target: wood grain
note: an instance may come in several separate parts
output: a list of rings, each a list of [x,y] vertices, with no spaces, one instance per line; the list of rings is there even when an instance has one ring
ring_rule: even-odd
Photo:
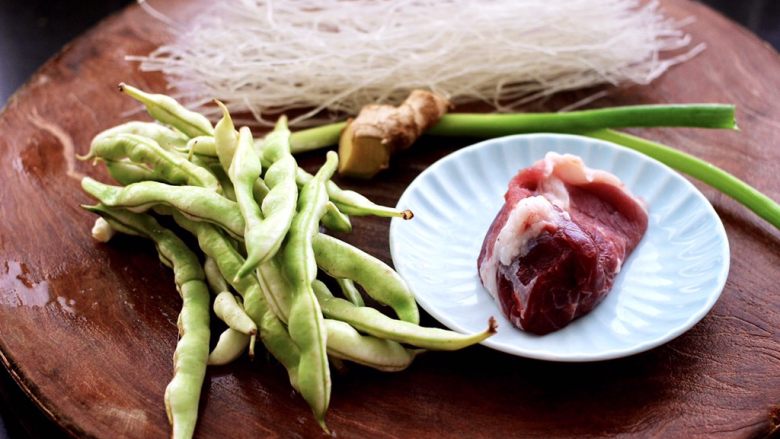
[[[94,133],[125,120],[135,106],[114,89],[121,80],[157,92],[166,90],[161,76],[140,73],[124,56],[145,53],[172,37],[135,5],[102,23],[53,57],[10,101],[0,117],[0,338],[0,358],[23,390],[48,416],[71,435],[102,437],[166,437],[169,430],[162,403],[163,390],[171,374],[171,358],[176,341],[175,321],[180,304],[170,272],[157,261],[151,244],[124,237],[105,245],[94,243],[88,236],[93,217],[78,206],[91,201],[80,191],[78,177],[87,174],[108,181],[103,169],[73,160],[73,153],[84,153]],[[477,346],[458,353],[426,353],[405,373],[385,374],[357,367],[335,374],[329,424],[339,437],[490,437],[643,436],[686,437],[758,437],[768,433],[770,407],[780,403],[780,281],[780,234],[733,201],[698,184],[724,220],[732,251],[731,272],[723,295],[710,314],[688,333],[657,349],[625,359],[589,364],[560,364],[522,359]],[[646,130],[639,133],[690,152],[734,173],[777,200],[780,193],[780,58],[772,49],[745,30],[695,2],[664,2],[670,15],[697,17],[689,29],[695,40],[708,43],[707,52],[669,72],[651,86],[616,89],[598,105],[669,102],[735,102],[742,132],[716,132],[690,129]],[[210,370],[204,388],[197,437],[315,437],[321,434],[303,400],[292,393],[282,368],[261,358]],[[470,142],[466,139],[427,138],[395,159],[392,169],[370,183],[342,182],[383,203],[394,204],[407,184],[433,161]],[[389,262],[387,219],[355,219],[355,233],[345,238]],[[182,20],[194,13],[200,2],[159,2],[164,12]],[[309,169],[321,161],[321,154],[312,153],[300,158]]]

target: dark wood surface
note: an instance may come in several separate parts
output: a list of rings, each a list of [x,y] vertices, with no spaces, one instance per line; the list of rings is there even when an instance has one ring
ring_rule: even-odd
[[[156,91],[166,90],[162,76],[141,74],[124,56],[145,53],[171,36],[135,6],[81,36],[47,64],[10,101],[0,117],[0,356],[20,388],[50,417],[72,435],[104,437],[165,437],[169,430],[162,403],[163,390],[171,375],[171,357],[176,341],[175,319],[180,305],[170,272],[158,262],[151,244],[123,237],[108,244],[95,244],[88,235],[93,218],[77,206],[90,200],[80,191],[78,177],[86,174],[109,181],[103,169],[73,160],[73,153],[85,153],[90,138],[98,131],[126,120],[121,114],[136,107],[114,89],[120,80]],[[455,353],[431,353],[420,357],[408,371],[386,375],[356,366],[335,374],[329,424],[339,437],[498,436],[559,437],[577,435],[625,435],[681,437],[760,437],[768,432],[770,410],[780,403],[780,286],[780,233],[729,199],[698,184],[724,220],[732,251],[731,271],[724,293],[709,315],[684,336],[649,352],[619,360],[586,364],[559,364],[522,359],[479,347]],[[780,60],[776,52],[746,31],[695,2],[665,2],[668,12],[679,17],[694,15],[697,20],[689,29],[696,41],[705,41],[710,48],[696,59],[675,68],[651,86],[617,90],[598,104],[713,101],[737,103],[741,132],[717,132],[687,129],[641,131],[643,135],[689,151],[738,175],[775,199],[780,199],[780,153],[775,145],[780,135]],[[262,357],[210,370],[204,387],[198,437],[317,436],[321,434],[303,400],[292,393],[282,368]],[[409,182],[426,166],[469,141],[428,138],[395,160],[393,169],[370,183],[343,182],[382,203],[393,204]],[[354,233],[345,238],[389,262],[386,219],[356,219]],[[158,6],[174,17],[189,17],[199,3],[171,0]],[[315,152],[300,159],[305,166],[314,167],[322,157]]]

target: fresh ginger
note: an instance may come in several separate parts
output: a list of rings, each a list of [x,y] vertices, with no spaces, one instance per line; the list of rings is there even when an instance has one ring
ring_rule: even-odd
[[[388,167],[391,156],[398,151],[406,149],[426,130],[438,122],[446,112],[449,105],[449,100],[430,92],[421,90],[414,90],[404,102],[398,107],[387,105],[369,105],[364,107],[356,118],[349,121],[341,134],[339,142],[339,174],[359,178],[370,178],[382,170]]]

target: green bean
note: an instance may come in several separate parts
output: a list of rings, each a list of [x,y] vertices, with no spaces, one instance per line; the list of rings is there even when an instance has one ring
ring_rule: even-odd
[[[396,371],[407,367],[419,351],[406,350],[396,342],[388,340],[382,340],[372,336],[361,336],[352,327],[346,328],[340,322],[330,323],[334,320],[323,319],[326,332],[327,354],[335,358],[345,359],[377,369],[385,371]],[[289,295],[285,294],[289,289],[289,284],[285,283],[273,285],[283,293],[276,296],[280,299],[278,306],[282,311],[282,315],[288,315],[290,311],[290,300]],[[319,281],[315,280],[312,284],[313,288],[318,288]]]
[[[219,293],[215,299],[213,307],[215,314],[230,327],[248,335],[257,335],[257,328],[255,322],[248,316],[233,294],[226,290]]]
[[[232,201],[236,200],[234,187],[227,174],[222,168],[220,163],[216,157],[204,156],[195,154],[188,157],[188,160],[192,163],[210,172],[217,180],[222,191],[222,195]]]
[[[116,231],[112,227],[103,217],[98,217],[95,222],[91,231],[92,236],[96,241],[105,243],[109,241],[114,235]]]
[[[231,328],[248,335],[251,337],[249,348],[249,353],[250,357],[254,357],[254,344],[257,333],[257,327],[255,323],[246,313],[244,309],[238,302],[231,292],[225,291],[219,293],[215,299],[213,307],[215,314],[225,323]]]
[[[193,157],[193,163],[196,163],[210,171],[215,177],[219,183],[222,190],[222,195],[232,201],[236,201],[236,196],[235,189],[227,174],[225,172],[218,161],[214,162],[206,161],[200,161],[201,159]]]
[[[299,390],[298,377],[298,365],[300,357],[299,350],[290,337],[285,327],[268,307],[259,283],[255,277],[250,275],[235,279],[238,270],[244,262],[243,258],[230,243],[228,238],[217,228],[209,224],[190,220],[178,212],[174,211],[173,216],[178,225],[196,236],[201,250],[216,262],[223,278],[229,281],[232,286],[243,296],[245,311],[255,323],[260,325],[259,331],[261,340],[268,350],[287,370],[291,384],[295,389]]]
[[[406,368],[411,362],[419,351],[408,351],[395,342],[361,335],[351,328],[345,328],[337,322],[332,324],[330,319],[323,319],[327,333],[327,353],[335,358],[348,360],[384,371],[394,371]],[[280,310],[280,315],[287,316],[290,312],[290,296],[286,294],[289,290],[289,285],[279,272],[275,271],[273,286],[273,291],[281,291],[275,297],[279,299],[277,306]],[[320,282],[315,280],[311,286],[315,286]],[[268,267],[267,263],[260,268]]]
[[[406,369],[421,351],[406,349],[398,343],[393,341],[362,335],[348,324],[337,320],[324,319],[324,323],[328,333],[328,354],[337,358],[351,361],[386,372],[392,372]]]
[[[239,273],[245,274],[257,266],[270,260],[278,251],[289,229],[296,210],[298,191],[295,181],[295,172],[297,168],[295,160],[289,152],[289,131],[286,125],[286,118],[282,117],[274,130],[266,136],[266,147],[263,151],[263,155],[268,158],[270,164],[265,175],[265,181],[270,190],[263,200],[261,206],[263,219],[255,224],[252,237],[245,233],[245,240],[248,246],[249,257]],[[238,150],[254,156],[251,136],[244,136]],[[258,159],[257,167],[261,166]],[[236,158],[240,155],[237,151]]]
[[[379,302],[391,306],[400,319],[415,324],[419,323],[419,312],[414,298],[402,278],[391,268],[376,258],[338,239],[322,234],[317,234],[313,240],[313,248],[317,263],[321,269],[334,278],[343,278],[352,279],[363,287],[368,295]]]
[[[402,210],[395,208],[379,205],[371,201],[364,196],[354,191],[341,189],[338,185],[330,180],[326,182],[326,187],[330,200],[337,206],[341,213],[347,215],[364,216],[371,215],[383,217],[399,217],[405,219],[412,219],[413,213],[409,210]],[[296,182],[299,188],[311,180],[313,176],[300,167],[296,171]],[[255,140],[255,149],[260,152],[263,166],[269,166],[270,164],[268,160],[264,158],[262,152],[265,147],[265,140]],[[337,224],[334,220],[331,224]]]
[[[203,154],[204,151],[209,152],[215,151],[216,143],[214,136],[198,136],[188,140],[183,148],[177,149],[180,152],[185,153],[189,156],[195,155],[216,156],[216,154]]]
[[[365,304],[361,294],[351,279],[337,278],[336,281],[340,288],[343,294],[353,305],[363,307]],[[315,288],[315,294],[318,292]]]
[[[221,165],[217,158],[207,156],[192,154],[186,154],[187,160],[193,164],[198,166],[208,171],[214,175],[212,169],[217,167],[222,171]],[[178,153],[184,156],[184,153]]]
[[[228,328],[221,333],[215,347],[208,356],[208,366],[218,366],[225,365],[235,360],[240,357],[250,344],[250,336],[230,328]]]
[[[111,137],[100,139],[93,143],[88,154],[79,158],[83,160],[94,158],[117,161],[128,158],[137,164],[143,164],[154,170],[154,172],[172,184],[188,184],[212,189],[218,191],[220,186],[214,176],[205,170],[191,163],[177,153],[165,150],[153,140],[133,134],[118,134]]]
[[[180,337],[174,355],[174,376],[166,388],[164,400],[169,420],[173,428],[172,438],[185,438],[192,437],[197,419],[199,399],[209,353],[209,294],[197,256],[171,231],[162,227],[152,216],[98,206],[91,206],[86,209],[101,215],[113,226],[150,238],[155,244],[162,260],[167,260],[172,265],[176,285],[183,301],[182,309],[178,321],[179,333]]]
[[[190,140],[187,145],[186,152],[189,154],[211,157],[218,157],[216,151],[216,141],[215,137],[205,136],[200,136]]]
[[[357,192],[342,189],[331,181],[326,182],[327,191],[330,199],[338,208],[343,213],[347,215],[362,216],[371,215],[383,217],[399,217],[405,219],[411,219],[413,215],[412,211],[399,209],[376,204]],[[300,167],[296,175],[296,180],[299,186],[306,184],[313,177]]]
[[[327,332],[325,328],[322,315],[311,285],[316,276],[317,267],[311,245],[312,239],[317,232],[320,219],[324,213],[328,197],[324,183],[334,174],[338,161],[336,152],[329,152],[325,163],[310,182],[303,186],[299,197],[297,211],[281,252],[284,272],[290,283],[291,303],[288,326],[292,338],[299,347],[301,355],[298,371],[298,376],[301,394],[313,410],[315,418],[326,431],[324,416],[329,403],[331,385],[326,348]]]
[[[230,169],[236,149],[238,148],[239,134],[235,128],[227,108],[219,101],[215,101],[222,111],[224,115],[217,124],[215,129],[214,138],[215,152],[225,172],[230,176]],[[252,190],[255,201],[260,203],[268,193],[269,189],[259,176],[260,172],[258,172],[258,177],[253,180],[253,185]]]
[[[264,264],[259,265],[256,271],[257,278],[260,284],[264,296],[270,308],[273,312],[283,323],[287,324],[289,320],[290,300],[289,295],[290,285],[283,273],[277,256]]]
[[[166,150],[171,151],[186,145],[188,141],[188,137],[178,131],[172,129],[157,123],[149,122],[131,121],[103,131],[96,135],[93,139],[92,143],[94,143],[119,134],[132,134],[142,136],[153,140]]]
[[[131,228],[124,225],[120,222],[113,221],[109,222],[110,217],[109,215],[113,210],[122,211],[119,209],[112,209],[100,204],[96,205],[81,205],[81,207],[90,212],[97,214],[108,223],[108,227],[112,230],[112,234],[119,233],[135,236],[146,237],[142,232]],[[172,268],[172,263],[168,260],[164,258],[162,254],[158,251],[157,253],[160,260],[165,266]]]
[[[214,136],[214,150],[224,170],[229,173],[229,169],[238,145],[239,134],[236,130],[231,117],[226,106],[217,100],[216,103],[222,111],[223,116],[218,122],[215,127]]]
[[[151,117],[164,124],[171,125],[189,137],[194,137],[214,134],[214,130],[208,119],[199,113],[188,110],[174,99],[168,96],[160,94],[153,94],[147,93],[124,83],[119,83],[119,90],[129,96],[143,104]]]
[[[256,155],[252,147],[252,137],[248,128],[244,127],[240,130],[238,143],[232,159],[228,174],[235,188],[238,205],[245,223],[244,234],[244,240],[247,250],[247,257],[244,264],[237,273],[238,278],[244,276],[253,270],[264,256],[266,241],[262,228],[263,218],[259,205],[255,201],[252,191],[253,183],[259,178],[261,171],[260,159]]]
[[[325,213],[322,218],[322,222],[328,229],[341,232],[348,233],[352,231],[352,226],[348,216],[342,213],[335,204],[329,202]],[[274,140],[269,133],[266,139],[260,139],[255,141],[255,148],[261,157],[262,165],[270,169],[279,153]],[[311,179],[311,175],[300,169],[298,169],[294,159],[290,153],[290,148],[285,148],[284,154],[285,160],[288,155],[291,164],[285,166],[289,168],[295,167],[294,177],[296,186],[302,186],[304,178],[307,182]],[[285,129],[285,146],[290,139],[289,131]],[[292,191],[292,182],[287,181],[287,186],[286,190]],[[285,179],[290,179],[289,170],[284,173]],[[330,181],[326,183],[329,187],[334,184]]]
[[[111,207],[121,207],[133,211],[144,211],[156,205],[166,205],[174,207],[189,217],[219,225],[223,227],[236,238],[241,238],[244,227],[244,221],[235,203],[207,189],[190,186],[173,186],[151,181],[135,183],[125,187],[109,186],[86,177],[82,181],[82,188],[88,193],[104,204]]]
[[[153,170],[143,165],[140,165],[126,159],[116,161],[106,159],[105,164],[112,178],[123,185],[127,185],[143,181],[165,181],[166,179]]]
[[[288,330],[276,316],[270,310],[263,313],[261,317],[260,332],[261,338],[267,349],[283,366],[287,370],[291,386],[301,394],[299,377],[300,351],[292,340]]]
[[[209,352],[209,334],[208,289],[203,281],[191,281],[181,285],[179,289],[183,300],[182,310],[178,319],[180,336],[174,355],[174,377],[166,388],[165,399],[169,420],[173,427],[172,438],[188,438],[192,436],[197,420],[197,410]]]
[[[216,262],[213,258],[206,256],[203,269],[208,284],[212,292],[216,295],[225,291],[229,291],[229,288],[218,267]]]
[[[321,220],[323,225],[330,230],[336,231],[344,233],[348,233],[352,231],[352,225],[348,215],[343,214],[333,202],[329,201],[326,206],[326,211]]]
[[[458,350],[478,343],[496,333],[496,320],[491,317],[488,327],[485,331],[471,335],[464,335],[452,331],[435,328],[423,327],[407,322],[397,320],[390,318],[373,308],[362,306],[356,306],[348,301],[333,296],[325,285],[319,281],[314,281],[313,289],[319,301],[323,314],[327,317],[348,323],[357,330],[377,337],[432,350]]]

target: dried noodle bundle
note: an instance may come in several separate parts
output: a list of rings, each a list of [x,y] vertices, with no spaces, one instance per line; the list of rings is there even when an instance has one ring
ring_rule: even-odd
[[[683,23],[663,17],[656,2],[625,0],[359,0],[338,1],[304,0],[274,1],[233,0],[219,1],[188,23],[170,23],[177,39],[144,57],[134,57],[145,71],[164,71],[177,96],[204,113],[218,111],[207,104],[215,97],[226,103],[233,112],[250,112],[263,123],[268,115],[292,109],[311,109],[293,120],[292,124],[312,124],[337,113],[356,114],[366,103],[399,103],[412,89],[427,88],[450,97],[453,102],[486,101],[500,111],[512,110],[524,103],[562,91],[604,84],[649,83],[675,64],[688,59],[703,49],[703,45],[690,48],[690,37],[680,29]]]

